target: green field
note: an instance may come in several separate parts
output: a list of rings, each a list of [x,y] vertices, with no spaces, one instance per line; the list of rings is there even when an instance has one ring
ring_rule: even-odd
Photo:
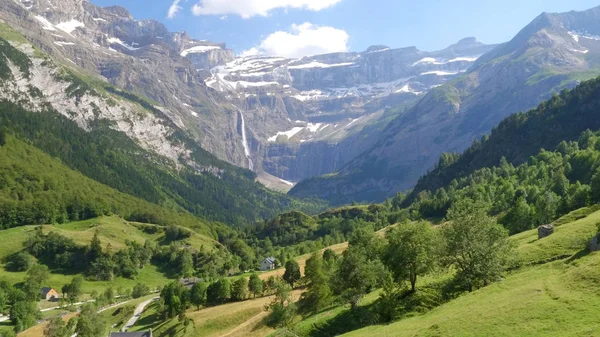
[[[82,221],[58,225],[49,225],[43,226],[44,232],[56,231],[62,235],[71,238],[79,245],[85,245],[89,244],[96,230],[104,247],[110,246],[113,252],[125,247],[125,241],[135,241],[142,244],[147,240],[152,240],[162,244],[168,244],[164,238],[164,233],[149,234],[140,229],[144,226],[157,227],[152,225],[128,222],[114,215]],[[170,280],[155,266],[150,264],[141,270],[137,280],[118,278],[112,281],[85,281],[83,289],[86,294],[95,291],[102,292],[108,287],[130,289],[134,287],[136,283],[142,282],[153,288],[166,284]],[[0,260],[23,249],[23,244],[34,231],[36,226],[23,226],[0,231],[3,243],[0,247]],[[194,233],[182,242],[196,249],[211,249],[218,243],[204,236]],[[48,286],[59,289],[65,284],[70,282],[74,275],[53,272],[48,281]],[[0,266],[0,279],[4,279],[12,283],[22,282],[26,276],[26,272],[6,272],[4,262]]]

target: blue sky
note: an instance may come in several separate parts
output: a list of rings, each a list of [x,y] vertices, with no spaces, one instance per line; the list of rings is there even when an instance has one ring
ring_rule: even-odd
[[[188,0],[90,0],[99,6],[120,5],[127,8],[136,19],[155,19],[162,22],[172,31],[186,30],[192,37],[217,42],[224,42],[237,53],[248,52],[298,57],[317,53],[349,50],[362,51],[371,45],[380,44],[392,47],[416,46],[420,49],[429,51],[443,48],[465,37],[473,36],[484,43],[497,43],[509,40],[522,28],[542,12],[562,12],[572,10],[583,10],[599,5],[599,1],[583,0],[418,0]]]

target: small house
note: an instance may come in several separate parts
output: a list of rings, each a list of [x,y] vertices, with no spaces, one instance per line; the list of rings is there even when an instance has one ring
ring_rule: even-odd
[[[261,271],[274,270],[276,266],[275,259],[274,257],[268,257],[261,261],[260,268]]]
[[[47,287],[43,287],[41,290],[41,295],[42,299],[49,301],[52,301],[58,299],[59,296],[56,290],[52,288]]]

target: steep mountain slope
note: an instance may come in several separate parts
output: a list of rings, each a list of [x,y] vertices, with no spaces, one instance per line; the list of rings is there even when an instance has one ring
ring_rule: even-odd
[[[133,221],[143,221],[148,220],[161,225],[177,223],[196,230],[212,240],[218,239],[214,234],[216,229],[222,226],[196,217],[187,212],[165,208],[120,192],[97,182],[71,169],[62,163],[39,150],[9,135],[4,134],[3,141],[0,145],[0,229],[29,225],[39,225],[53,223],[61,223],[101,216],[107,214],[114,214]]]
[[[257,172],[261,178],[271,175],[293,181],[334,171],[374,144],[378,133],[393,118],[385,109],[400,104],[409,105],[414,103],[418,95],[455,77],[466,70],[478,57],[493,48],[469,38],[438,52],[422,52],[413,47],[397,49],[377,45],[362,53],[343,53],[317,56],[300,60],[279,58],[234,58],[233,52],[223,44],[192,39],[186,33],[170,33],[162,23],[151,20],[136,21],[123,7],[98,7],[85,0],[9,0],[0,11],[0,18],[26,36],[33,44],[66,64],[75,64],[91,74],[96,74],[115,86],[151,99],[173,123],[188,134],[191,139],[218,158]]]
[[[587,11],[558,14],[543,13],[509,42],[499,46],[479,59],[465,74],[445,85],[434,89],[410,110],[390,123],[375,146],[361,155],[335,174],[303,182],[292,190],[291,194],[297,196],[316,195],[336,203],[346,203],[353,200],[379,200],[411,187],[422,174],[432,167],[442,152],[462,151],[476,138],[487,132],[509,114],[530,108],[564,88],[571,88],[581,81],[600,74],[600,42],[599,7]]]
[[[509,116],[493,129],[489,137],[473,145],[457,158],[440,164],[432,171],[420,178],[411,195],[406,201],[413,200],[420,192],[425,190],[434,191],[441,187],[447,186],[451,181],[464,177],[481,168],[499,165],[503,157],[511,164],[521,164],[542,149],[553,150],[563,141],[573,141],[579,139],[581,133],[588,129],[593,130],[600,130],[600,122],[597,109],[600,105],[600,77],[581,84],[571,91],[566,91],[541,104],[537,109]]]
[[[233,225],[242,225],[273,216],[284,209],[308,206],[314,210],[318,205],[301,203],[287,196],[269,191],[255,181],[256,174],[219,160],[196,144],[175,122],[166,115],[165,109],[133,94],[86,75],[84,70],[57,63],[7,26],[2,25],[0,37],[0,124],[10,133],[30,142],[47,153],[62,160],[65,164],[95,180],[123,192],[151,202],[180,210],[184,209],[194,214]]]
[[[204,148],[218,157],[243,166],[247,160],[243,150],[241,133],[238,132],[238,112],[230,105],[221,106],[222,99],[215,93],[211,94],[203,83],[202,71],[233,58],[233,53],[214,43],[192,39],[184,33],[170,33],[162,23],[151,20],[135,21],[127,10],[121,7],[100,8],[85,0],[11,0],[5,2],[0,14],[1,19],[25,36],[31,43],[61,62],[70,66],[74,65],[120,88],[149,98],[159,106],[172,122],[185,131]],[[206,52],[198,53],[199,48],[209,48]],[[196,65],[191,64],[190,59],[195,61]]]

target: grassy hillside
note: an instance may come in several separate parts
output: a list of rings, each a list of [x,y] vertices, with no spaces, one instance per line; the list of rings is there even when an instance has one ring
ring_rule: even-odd
[[[104,247],[110,245],[111,249],[118,250],[126,247],[125,241],[133,241],[143,244],[147,240],[151,240],[159,243],[168,244],[161,226],[126,221],[116,216],[107,216],[98,218],[64,224],[50,225],[42,225],[43,233],[56,232],[65,237],[73,239],[76,244],[83,245],[88,245],[91,241],[95,233],[97,233]],[[7,241],[0,248],[0,260],[23,249],[23,243],[34,233],[36,226],[22,226],[1,231],[2,238]],[[205,250],[211,250],[219,243],[205,236],[193,232],[191,237],[182,241],[199,251],[203,246]],[[153,234],[144,233],[144,228],[156,228],[157,232]]]
[[[103,247],[110,247],[113,252],[125,248],[125,241],[134,241],[143,245],[146,240],[151,240],[163,245],[168,245],[164,232],[160,231],[154,234],[149,234],[143,231],[142,228],[154,227],[160,229],[160,226],[130,222],[125,221],[115,216],[110,216],[59,225],[43,225],[43,233],[55,232],[72,239],[79,245],[88,245],[97,231]],[[137,280],[119,277],[112,281],[93,281],[85,280],[83,290],[87,294],[95,290],[102,293],[107,287],[132,289],[136,283],[141,282],[153,288],[166,284],[169,280],[169,276],[156,265],[148,264],[141,270]],[[24,226],[0,231],[4,244],[0,246],[0,261],[4,261],[7,256],[23,250],[23,243],[34,234],[36,226]],[[196,233],[181,241],[196,250],[209,250],[220,244],[211,239]],[[69,272],[55,270],[51,274],[47,285],[58,289],[63,285],[70,282],[74,275]],[[11,272],[6,270],[6,263],[0,262],[0,280],[6,280],[12,283],[18,283],[26,277],[26,272]]]
[[[175,319],[164,322],[161,321],[158,312],[158,304],[153,304],[142,316],[135,326],[129,331],[145,331],[152,329],[154,335],[159,336],[195,337],[240,336],[265,336],[274,331],[260,323],[267,314],[263,308],[273,300],[273,296],[247,300],[242,302],[225,304],[220,306],[206,308],[199,310],[191,309],[187,312],[187,316],[193,320],[195,326],[186,328]],[[293,292],[292,296],[297,300],[302,292],[297,290]]]
[[[555,233],[538,241],[536,229],[514,235],[510,239],[516,247],[515,262],[522,267],[507,273],[502,281],[461,296],[427,312],[414,312],[406,315],[398,321],[388,325],[370,326],[348,333],[349,336],[508,336],[564,336],[592,335],[599,325],[594,314],[596,306],[600,303],[600,291],[596,288],[600,278],[600,253],[587,253],[586,243],[598,231],[597,225],[600,221],[600,212],[589,207],[572,213],[556,221]],[[334,306],[319,313],[305,317],[292,328],[297,336],[327,336],[333,331],[344,331],[344,327],[351,324],[343,320],[350,312],[348,306]],[[422,280],[422,289],[434,284],[448,276],[443,273],[431,275]],[[361,303],[362,309],[371,306],[378,298],[379,290],[367,296]]]
[[[178,224],[193,228],[207,236],[214,236],[214,229],[221,226],[198,218],[184,211],[176,211],[147,202],[123,193],[97,182],[70,168],[34,147],[5,133],[4,144],[0,146],[0,228],[7,228],[27,224],[41,224],[63,222],[94,217],[105,214],[116,214],[128,219],[151,219],[162,225],[171,224]]]

